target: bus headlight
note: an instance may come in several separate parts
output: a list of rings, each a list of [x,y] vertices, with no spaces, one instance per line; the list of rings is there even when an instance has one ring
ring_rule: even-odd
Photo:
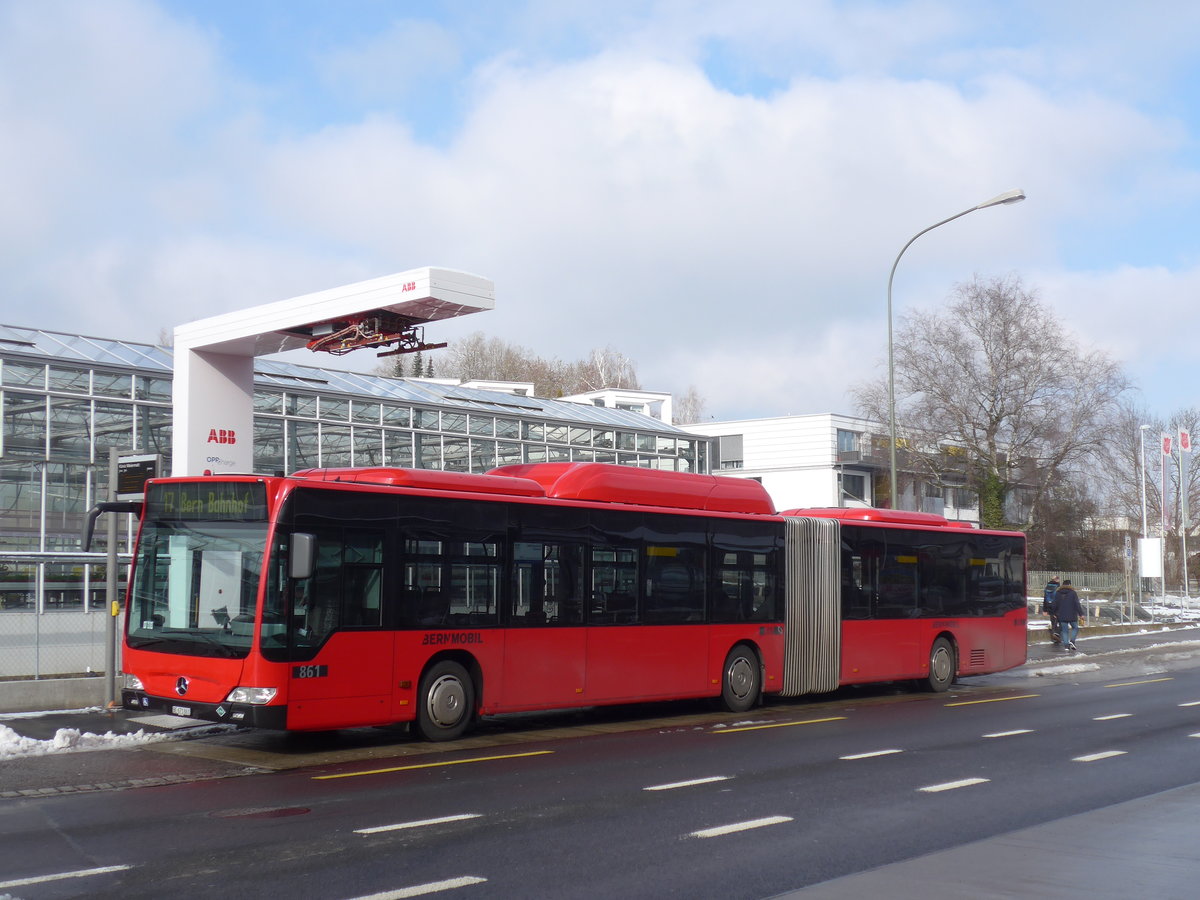
[[[135,675],[128,673],[123,674],[123,685],[125,690],[140,691],[144,691],[144,686],[141,680]]]
[[[272,687],[254,687],[240,686],[233,689],[227,697],[225,702],[234,703],[242,703],[254,705],[264,705],[273,700],[277,693],[277,689]]]

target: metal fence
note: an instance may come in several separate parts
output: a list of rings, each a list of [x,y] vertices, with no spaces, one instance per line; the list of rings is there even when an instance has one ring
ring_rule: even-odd
[[[0,609],[0,678],[36,679],[105,672],[105,645],[109,616],[106,609],[47,611]]]
[[[1124,593],[1127,587],[1125,574],[1113,573],[1029,570],[1027,589],[1030,597],[1041,597],[1043,589],[1053,575],[1063,581],[1070,579],[1077,592],[1092,592],[1113,594]]]

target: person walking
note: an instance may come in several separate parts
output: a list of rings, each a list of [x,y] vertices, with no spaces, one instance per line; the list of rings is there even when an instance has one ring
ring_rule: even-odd
[[[1076,651],[1075,639],[1078,635],[1079,625],[1079,620],[1082,614],[1082,605],[1070,579],[1065,579],[1055,595],[1055,614],[1058,620],[1061,631],[1061,640],[1063,648],[1072,652]]]
[[[1044,596],[1041,608],[1042,613],[1048,615],[1050,622],[1050,636],[1053,643],[1061,643],[1061,628],[1055,610],[1056,594],[1060,587],[1059,577],[1055,575],[1051,577],[1044,590]]]

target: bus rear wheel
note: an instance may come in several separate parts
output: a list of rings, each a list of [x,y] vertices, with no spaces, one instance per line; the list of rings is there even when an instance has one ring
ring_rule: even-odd
[[[940,637],[933,643],[930,653],[928,676],[922,685],[929,691],[937,693],[947,691],[955,679],[956,672],[956,655],[952,645],[945,637]]]
[[[417,729],[421,736],[430,741],[445,741],[457,739],[466,731],[472,721],[474,706],[474,685],[469,675],[462,665],[451,660],[442,660],[430,668],[421,680],[416,722]]]
[[[747,711],[757,704],[761,691],[761,668],[756,654],[747,644],[738,644],[730,651],[725,660],[722,672],[722,702],[729,711],[738,713]]]

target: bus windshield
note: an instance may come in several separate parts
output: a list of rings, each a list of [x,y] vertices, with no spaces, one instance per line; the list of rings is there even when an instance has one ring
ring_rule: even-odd
[[[127,637],[128,647],[199,656],[245,657],[250,649],[255,623],[255,610],[268,526],[264,516],[258,521],[235,520],[224,514],[206,517],[198,509],[179,514],[179,491],[166,493],[175,486],[153,486],[147,500],[146,520],[140,537],[130,597]]]

